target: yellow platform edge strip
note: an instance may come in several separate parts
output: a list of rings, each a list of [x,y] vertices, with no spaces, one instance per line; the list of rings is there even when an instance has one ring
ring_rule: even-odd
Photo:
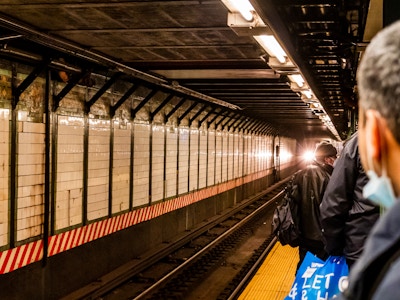
[[[296,267],[299,259],[298,252],[298,248],[293,248],[289,246],[282,246],[278,241],[270,252],[265,260],[248,285],[238,299],[239,300],[282,300],[287,296],[293,283],[295,277]]]

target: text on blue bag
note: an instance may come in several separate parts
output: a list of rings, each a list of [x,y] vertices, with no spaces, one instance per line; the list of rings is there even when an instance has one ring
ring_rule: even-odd
[[[348,268],[344,257],[334,256],[329,257],[326,262],[324,262],[315,257],[306,257],[296,275],[296,277],[288,296],[284,300],[319,300],[335,298],[338,294],[344,290],[347,285]]]

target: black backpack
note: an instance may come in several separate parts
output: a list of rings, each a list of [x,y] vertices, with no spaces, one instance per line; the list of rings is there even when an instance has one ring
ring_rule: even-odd
[[[281,203],[275,208],[272,221],[272,233],[277,236],[279,242],[283,245],[289,245],[292,247],[297,247],[299,244],[299,234],[297,218],[297,203],[293,200],[292,196],[293,190],[293,177],[286,187],[285,195]]]

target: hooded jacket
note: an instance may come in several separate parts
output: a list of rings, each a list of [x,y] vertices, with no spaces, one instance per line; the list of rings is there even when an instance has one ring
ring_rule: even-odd
[[[315,161],[304,169],[296,173],[293,180],[292,192],[291,196],[295,202],[298,210],[296,216],[298,221],[300,237],[300,245],[306,247],[308,246],[321,244],[323,249],[320,220],[320,214],[319,207],[331,174],[333,169],[333,167],[329,165],[319,163]]]
[[[369,180],[361,164],[358,149],[358,135],[354,134],[347,142],[340,156],[335,163],[335,168],[327,187],[320,207],[321,219],[325,248],[328,254],[333,255],[345,255],[347,259],[355,261],[359,258],[363,250],[366,237],[377,220],[380,214],[378,206],[362,196],[362,189]]]

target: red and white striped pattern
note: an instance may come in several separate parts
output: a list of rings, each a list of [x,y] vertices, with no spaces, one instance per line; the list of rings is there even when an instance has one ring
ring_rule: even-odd
[[[4,251],[0,253],[0,274],[11,272],[17,269],[25,266],[31,263],[38,261],[42,259],[43,253],[43,241],[41,240],[30,243],[8,250]]]
[[[142,208],[120,215],[65,232],[49,237],[48,256],[52,256],[108,235],[137,224],[154,218],[189,205],[239,186],[245,183],[265,176],[264,172],[249,175],[244,178],[237,179],[208,188],[193,192],[164,202],[157,203],[151,206]],[[0,252],[0,274],[4,274],[38,261],[43,258],[43,240],[39,240],[11,249]]]

